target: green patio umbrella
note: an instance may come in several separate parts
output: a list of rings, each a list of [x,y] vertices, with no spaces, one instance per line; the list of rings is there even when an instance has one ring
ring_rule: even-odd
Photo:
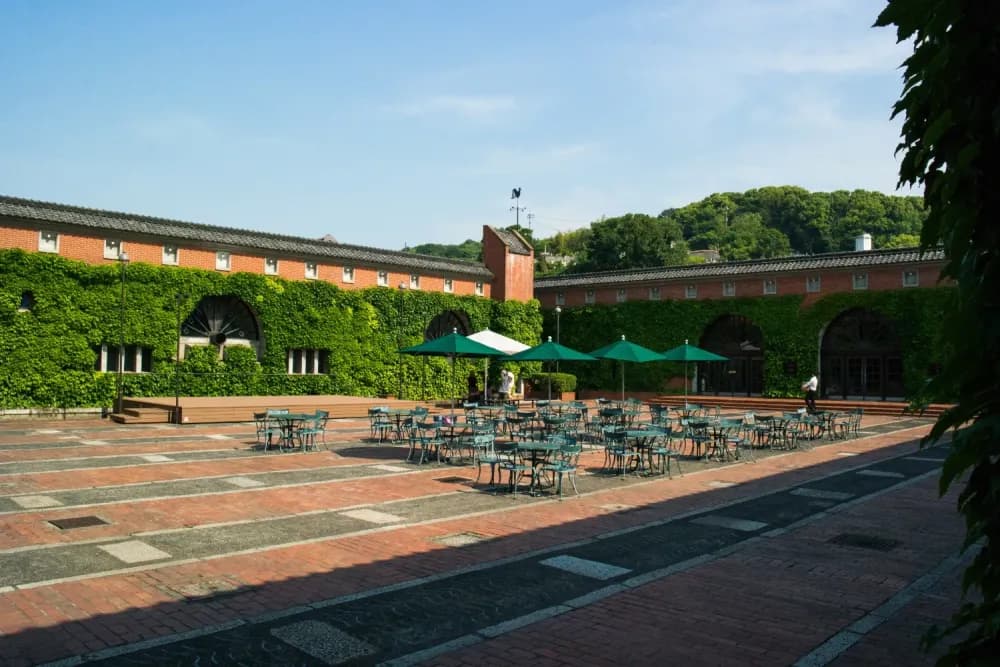
[[[451,383],[454,388],[455,359],[461,357],[466,358],[505,357],[507,353],[470,339],[458,333],[454,328],[452,333],[412,346],[400,349],[399,353],[426,356],[435,356],[448,357],[451,364]],[[454,418],[455,396],[451,396],[451,411]]]
[[[514,361],[595,361],[596,357],[553,342],[550,335],[547,341],[539,345],[509,356],[507,360]],[[551,400],[551,377],[549,377],[548,388],[548,396]]]
[[[662,354],[664,358],[671,361],[683,361],[685,365],[685,383],[684,387],[685,407],[687,404],[688,381],[687,370],[687,363],[690,361],[728,361],[728,358],[689,344],[686,338],[684,344],[671,349]]]
[[[622,382],[622,401],[625,402],[625,370],[624,365],[626,361],[634,363],[642,363],[665,360],[664,356],[658,352],[626,340],[624,333],[619,340],[589,353],[593,357],[619,360],[621,364]]]

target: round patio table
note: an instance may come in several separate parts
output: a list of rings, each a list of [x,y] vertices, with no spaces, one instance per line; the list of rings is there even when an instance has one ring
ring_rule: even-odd
[[[295,437],[298,430],[304,422],[315,417],[315,414],[301,413],[279,413],[268,417],[279,425],[280,435],[279,450],[290,449],[295,449]],[[305,452],[305,445],[300,448]]]
[[[529,489],[529,495],[535,495],[536,486],[540,487],[540,483],[538,483],[539,471],[539,466],[547,462],[553,453],[559,451],[562,446],[561,442],[541,441],[529,441],[515,442],[514,447],[515,451],[528,454],[532,470],[532,480]]]

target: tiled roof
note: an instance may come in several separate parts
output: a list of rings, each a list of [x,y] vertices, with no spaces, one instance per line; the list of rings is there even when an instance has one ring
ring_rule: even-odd
[[[642,282],[689,279],[693,280],[720,277],[833,269],[844,269],[932,261],[944,261],[943,251],[937,248],[921,254],[918,248],[830,253],[825,254],[793,256],[770,259],[658,267],[641,269],[560,275],[537,279],[534,284],[536,289],[594,285],[615,285]]]
[[[525,244],[521,237],[514,232],[505,229],[490,227],[513,254],[527,255],[531,255],[531,248]]]
[[[395,267],[433,272],[458,274],[488,280],[493,277],[493,273],[480,263],[326,241],[315,239],[232,228],[43,202],[0,195],[0,215],[18,218],[94,229],[156,236],[224,246],[232,246],[291,255],[333,259],[341,263],[352,263],[375,267]]]

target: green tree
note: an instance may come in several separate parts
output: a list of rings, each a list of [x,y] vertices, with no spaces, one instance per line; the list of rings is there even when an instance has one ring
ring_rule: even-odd
[[[945,315],[947,347],[943,371],[932,384],[932,392],[957,392],[958,403],[940,417],[926,441],[932,444],[951,432],[951,447],[940,478],[942,495],[955,483],[964,484],[957,501],[966,525],[965,549],[974,551],[974,559],[965,572],[962,584],[965,599],[945,630],[930,632],[925,638],[930,646],[949,636],[952,643],[938,665],[995,665],[1000,651],[1000,375],[1000,191],[996,186],[1000,172],[1000,4],[978,0],[891,0],[875,22],[879,26],[895,25],[899,41],[913,41],[913,52],[905,61],[903,92],[894,107],[894,115],[903,115],[900,184],[922,185],[928,214],[921,233],[922,247],[943,246],[946,262],[942,273],[958,285],[951,311]]]
[[[431,243],[418,245],[411,248],[406,248],[405,251],[416,254],[422,254],[463,260],[476,261],[480,261],[482,254],[482,246],[481,242],[468,239],[460,244],[439,244]]]
[[[643,214],[627,214],[622,216],[592,223],[585,260],[574,270],[586,271],[628,269],[683,263],[687,255],[687,248],[679,225],[673,220],[656,218]]]

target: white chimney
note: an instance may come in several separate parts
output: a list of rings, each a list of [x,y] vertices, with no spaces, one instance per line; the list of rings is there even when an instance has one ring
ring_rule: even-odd
[[[872,250],[872,236],[867,233],[859,235],[855,238],[855,250],[856,252]]]

